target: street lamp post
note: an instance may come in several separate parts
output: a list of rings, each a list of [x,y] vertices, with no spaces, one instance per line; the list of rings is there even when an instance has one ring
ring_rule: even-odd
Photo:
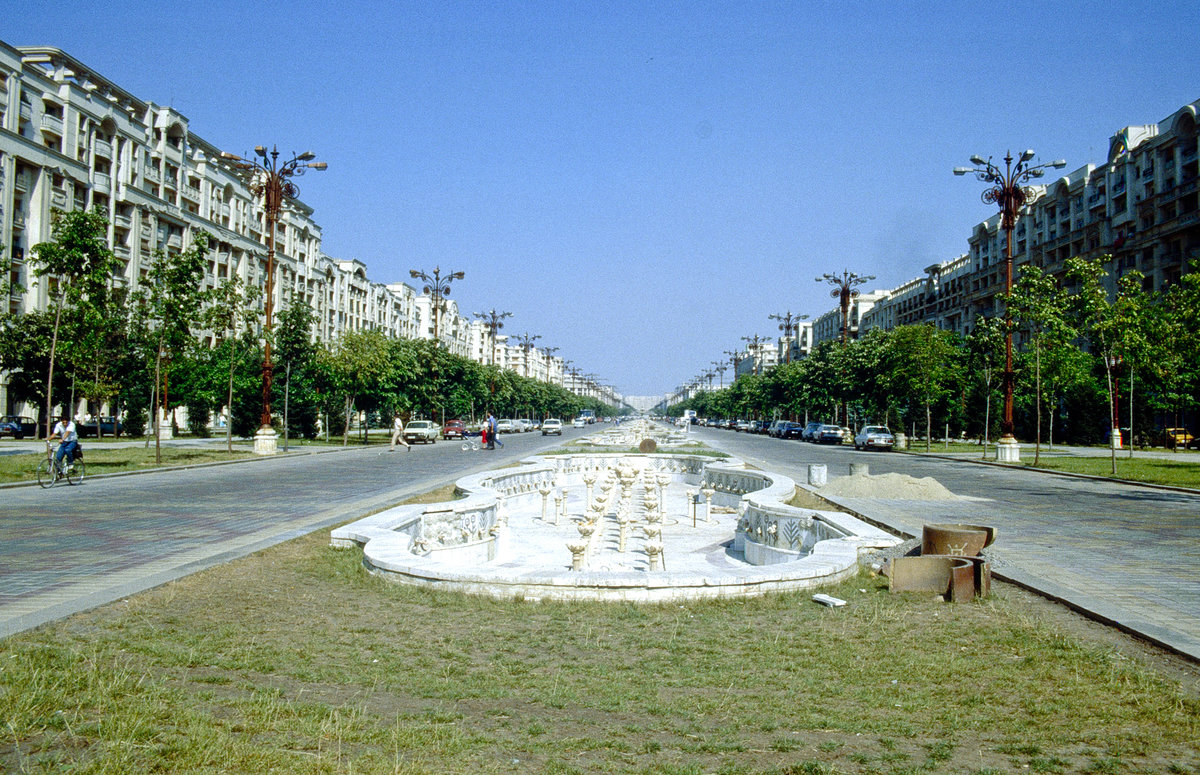
[[[816,278],[816,282],[827,282],[834,286],[830,293],[833,298],[839,299],[842,322],[841,343],[846,344],[849,340],[849,311],[852,300],[859,296],[859,291],[854,288],[876,278],[872,275],[861,276],[848,270],[844,270],[840,277],[835,274],[827,273],[820,277]]]
[[[733,373],[733,382],[736,382],[738,375],[737,365],[741,358],[741,351],[723,351],[724,355],[729,356],[730,363]]]
[[[491,351],[489,355],[490,365],[495,365],[495,357],[497,342],[497,331],[503,328],[503,319],[513,316],[511,312],[498,312],[494,309],[487,312],[475,312],[473,316],[484,321],[484,325],[489,331],[492,343],[491,347]]]
[[[241,172],[247,173],[249,190],[257,197],[262,197],[267,235],[267,264],[266,269],[263,336],[264,340],[264,357],[262,367],[262,407],[260,427],[255,437],[255,454],[272,455],[277,451],[276,435],[272,426],[271,395],[273,377],[272,346],[271,342],[274,306],[275,246],[277,224],[285,197],[294,199],[299,193],[298,187],[290,178],[302,176],[308,169],[326,170],[326,162],[313,162],[314,153],[310,151],[293,155],[292,159],[280,163],[277,147],[273,146],[269,152],[265,146],[256,146],[254,150],[259,159],[247,159],[224,151],[219,156]]]
[[[728,368],[723,361],[714,361],[712,363],[714,370],[719,376],[719,389],[723,391],[723,374]]]
[[[533,335],[526,333],[515,338],[522,348],[523,354],[525,377],[529,377],[529,356],[530,352],[534,347],[534,342],[542,337],[539,335]]]
[[[455,280],[461,280],[465,275],[463,271],[451,272],[442,278],[440,267],[436,267],[432,275],[419,270],[410,270],[410,276],[414,279],[419,279],[426,283],[423,289],[423,293],[431,296],[435,346],[440,345],[439,324],[440,313],[444,298],[450,294],[450,283]]]
[[[799,325],[801,321],[808,319],[808,315],[802,314],[793,316],[789,311],[782,315],[778,314],[769,314],[769,319],[781,321],[779,325],[779,330],[783,332],[785,343],[785,363],[790,363],[791,348],[791,339],[794,333],[798,336]]]
[[[1045,164],[1029,166],[1035,154],[1033,150],[1025,150],[1015,163],[1010,151],[1005,157],[1005,167],[1002,171],[998,166],[978,155],[969,158],[974,167],[957,167],[952,172],[958,176],[973,174],[980,181],[990,185],[981,196],[984,203],[999,205],[1001,215],[1001,225],[1006,234],[1005,247],[1005,295],[1011,295],[1013,279],[1012,234],[1021,208],[1031,197],[1034,192],[1022,185],[1029,180],[1042,177],[1047,168],[1063,168],[1066,164],[1065,160],[1058,160]],[[1013,401],[1014,375],[1012,349],[1012,334],[1013,322],[1006,304],[1005,315],[1006,341],[1006,359],[1003,377],[1004,397],[1004,411],[1001,430],[1002,436],[997,445],[997,457],[1002,462],[1019,462],[1019,448],[1014,434]]]
[[[756,334],[752,336],[744,336],[740,338],[749,343],[747,351],[753,361],[754,373],[757,377],[759,373],[759,366],[760,356],[755,354],[758,349],[760,341],[765,341],[765,339]]]

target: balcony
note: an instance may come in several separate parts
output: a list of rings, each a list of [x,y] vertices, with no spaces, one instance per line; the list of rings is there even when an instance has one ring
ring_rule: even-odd
[[[112,160],[112,144],[108,141],[97,138],[94,142],[94,151],[97,156],[100,156]]]
[[[114,215],[113,222],[115,227],[122,228],[127,230],[131,228],[132,222],[132,217],[126,214],[118,213]]]
[[[40,119],[40,127],[43,132],[49,132],[54,134],[61,138],[63,134],[63,119],[49,114],[43,114]]]
[[[111,192],[111,179],[108,174],[100,173],[93,173],[92,187],[94,192],[108,196]]]
[[[170,234],[167,238],[166,242],[168,247],[178,249],[182,249],[182,236],[178,234]]]
[[[66,190],[56,188],[51,190],[51,206],[64,210],[67,206],[69,201],[69,197]]]
[[[200,188],[185,185],[182,189],[182,197],[198,204],[201,199],[201,192]]]
[[[144,177],[148,180],[157,182],[161,180],[161,176],[159,171],[156,167],[148,166],[144,169]]]

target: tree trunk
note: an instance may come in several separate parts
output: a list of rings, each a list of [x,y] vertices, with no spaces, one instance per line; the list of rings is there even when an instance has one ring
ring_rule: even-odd
[[[233,386],[234,380],[235,364],[233,340],[230,338],[230,367],[227,400],[227,452],[232,453],[232,444]]]
[[[351,415],[352,399],[348,396],[345,400],[344,413],[343,447],[348,445],[348,437]]]
[[[160,384],[163,349],[160,341],[156,356],[155,373],[155,403],[152,408],[154,415],[154,419],[153,428],[154,432],[156,465],[161,463],[160,432],[161,421],[158,401],[162,397],[158,389]]]
[[[61,319],[62,293],[61,291],[56,306],[56,313],[53,331],[49,362],[48,377],[46,388],[46,438],[48,439],[53,428],[53,418],[52,414],[53,406],[52,400],[53,384],[53,378],[55,363],[57,342]]]

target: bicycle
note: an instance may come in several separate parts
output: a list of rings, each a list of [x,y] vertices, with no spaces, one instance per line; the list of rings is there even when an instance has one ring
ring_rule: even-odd
[[[39,462],[37,469],[37,477],[39,485],[44,488],[51,488],[63,478],[71,485],[80,484],[84,477],[85,467],[81,457],[76,457],[74,463],[68,467],[65,462],[57,460],[55,454],[58,448],[47,440],[46,445],[46,459]]]

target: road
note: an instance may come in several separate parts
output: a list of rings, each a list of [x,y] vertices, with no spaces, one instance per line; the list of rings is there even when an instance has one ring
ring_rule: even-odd
[[[993,549],[998,573],[1198,660],[1200,653],[1200,494],[1031,472],[1010,467],[982,465],[967,460],[864,451],[702,428],[695,430],[700,439],[763,468],[776,470],[805,483],[809,463],[827,464],[830,478],[848,474],[849,463],[867,463],[871,474],[894,473],[933,478],[966,500],[917,501],[882,498],[834,498],[839,505],[895,530],[919,537],[924,523],[953,522],[997,526],[999,539]]]
[[[0,637],[96,606],[318,529],[329,527],[389,506],[467,474],[509,463],[587,432],[567,426],[561,438],[535,432],[501,437],[505,449],[465,452],[453,440],[388,452],[386,442],[365,448],[322,448],[320,452],[279,456],[234,464],[88,479],[79,487],[8,487],[0,490]]]

